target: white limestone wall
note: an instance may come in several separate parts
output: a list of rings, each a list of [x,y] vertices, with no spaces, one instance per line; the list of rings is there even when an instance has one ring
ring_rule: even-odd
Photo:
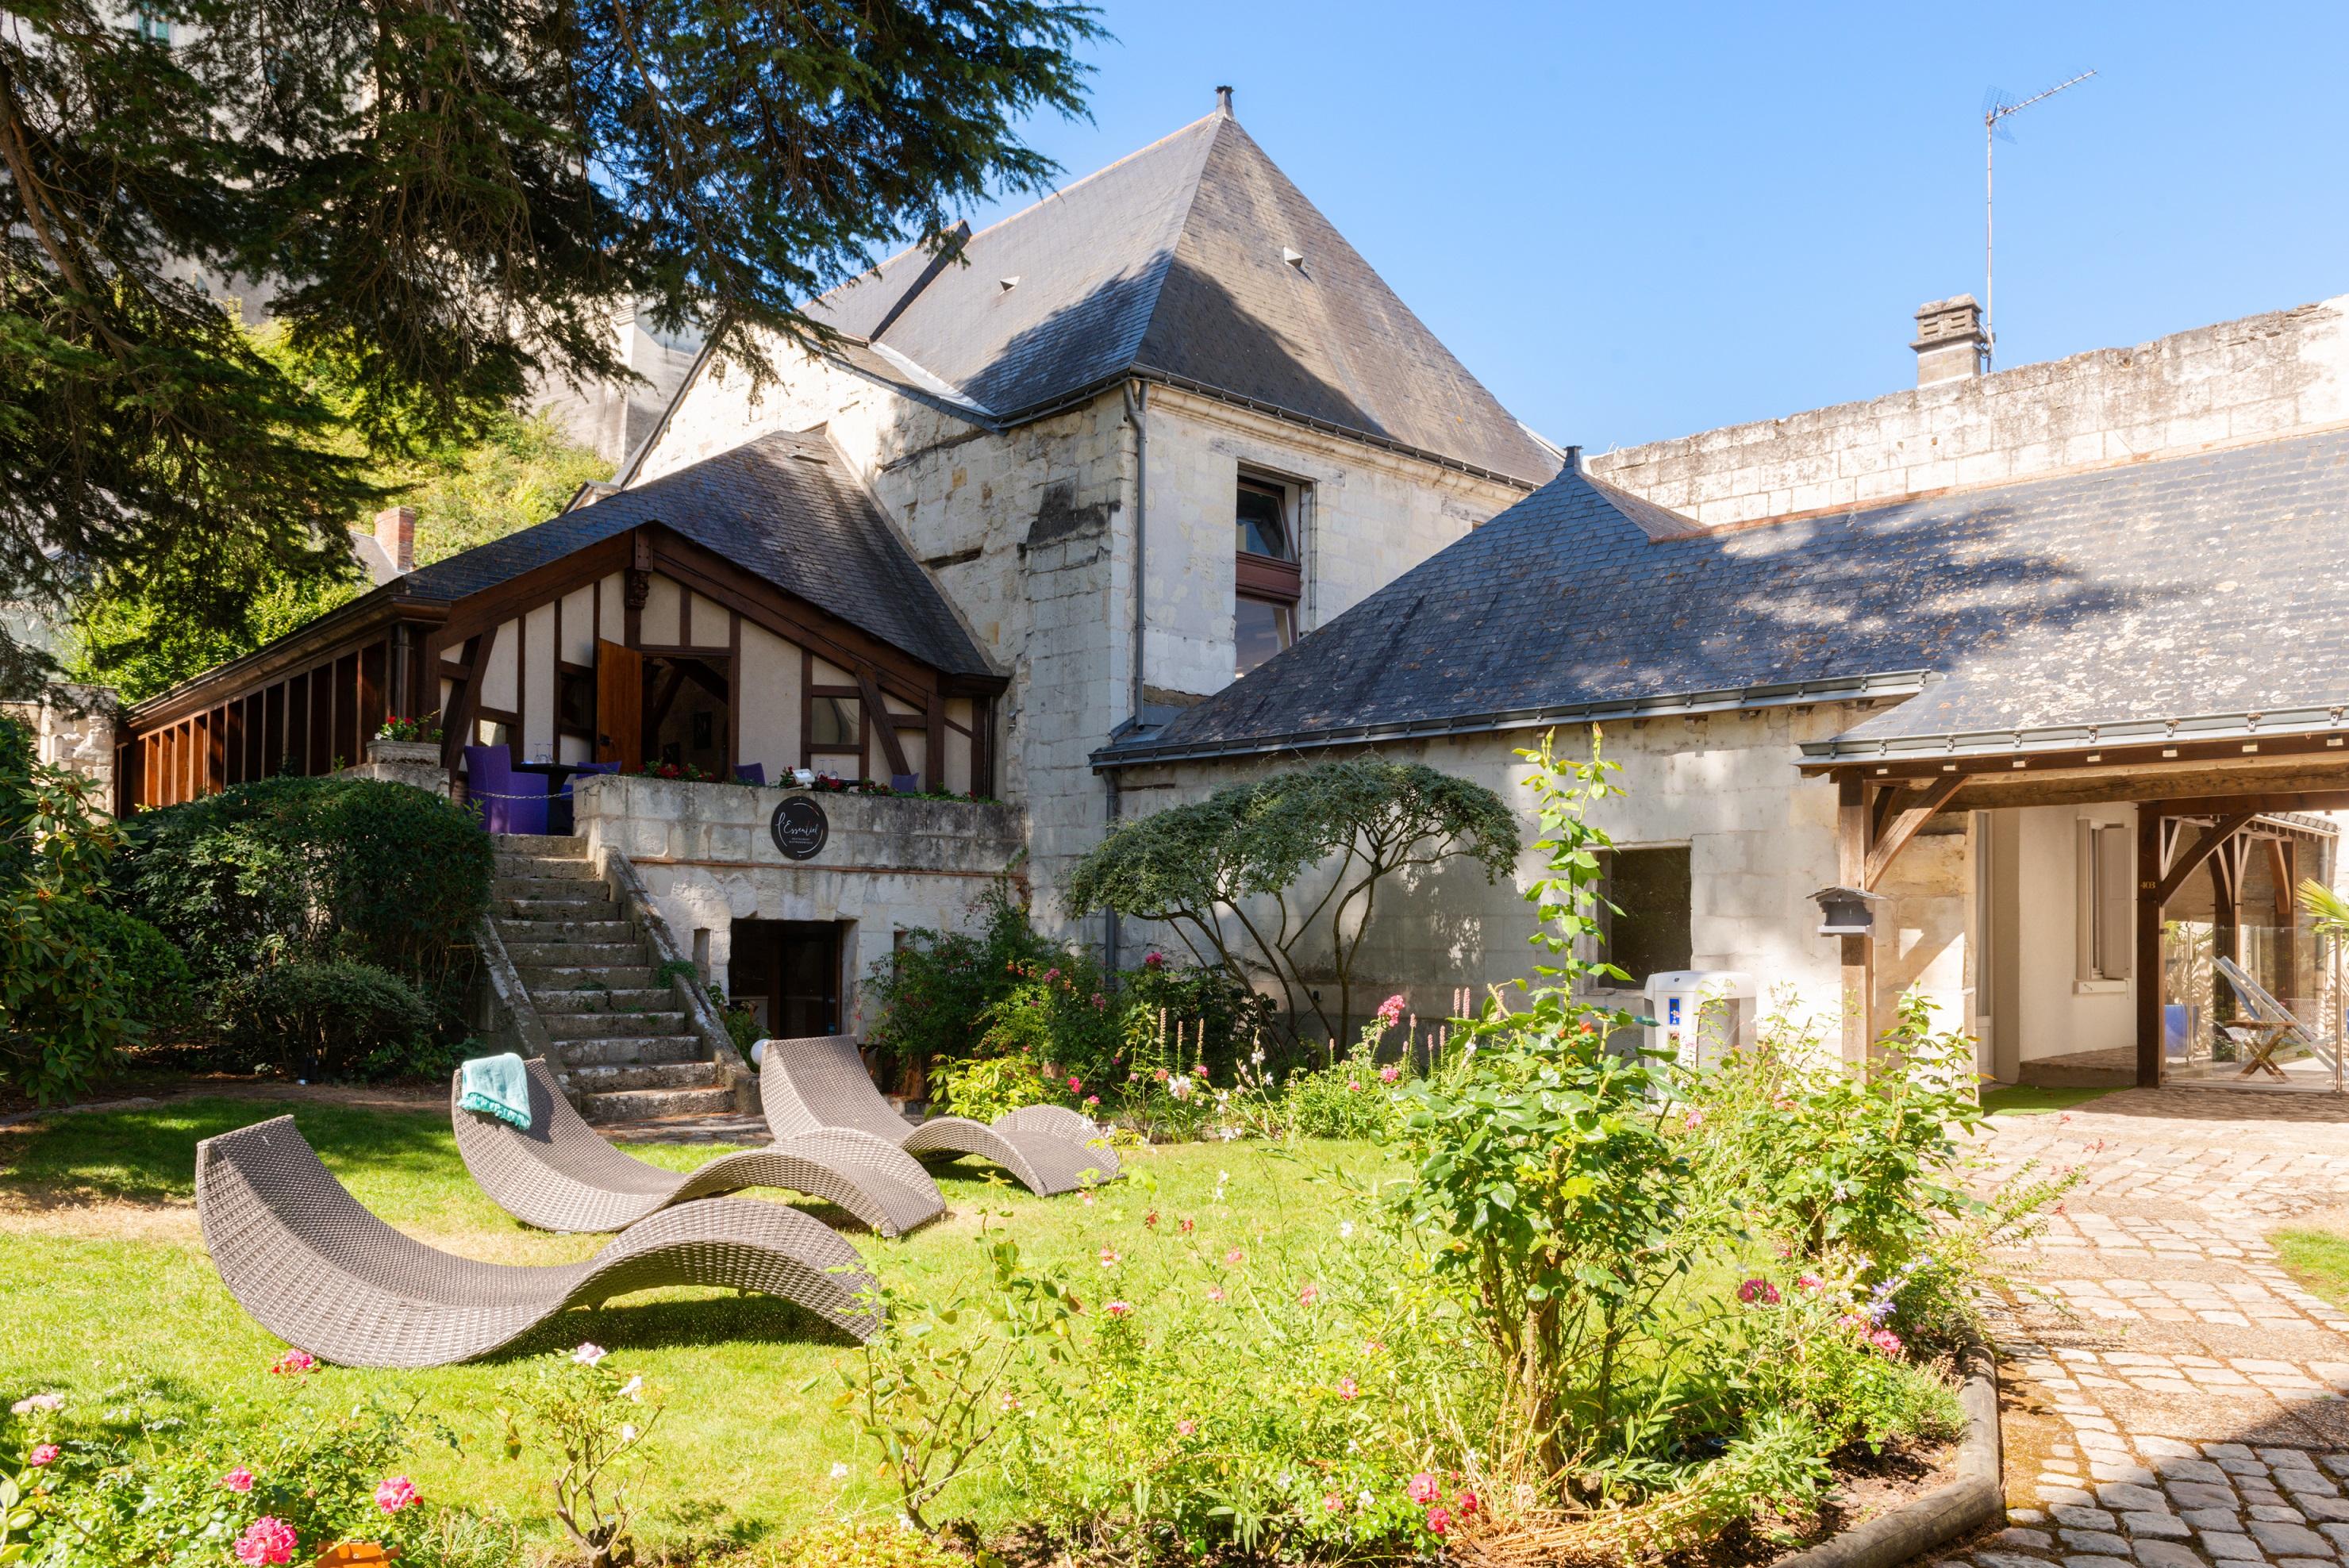
[[[2018,833],[2016,904],[2019,934],[2016,985],[2021,1061],[2095,1051],[2135,1048],[2135,993],[2142,976],[2122,981],[2081,981],[2078,977],[2078,822],[2135,827],[2136,807],[2125,804],[2023,808],[2007,813]]]
[[[1746,971],[1834,1037],[1841,1005],[1840,947],[1816,933],[1818,913],[1809,894],[1837,881],[1835,785],[1796,775],[1800,742],[1840,732],[1862,717],[1854,704],[1609,726],[1603,747],[1627,795],[1600,803],[1591,817],[1624,848],[1689,845],[1692,863],[1692,958],[1694,967]],[[1487,786],[1515,807],[1524,847],[1513,875],[1487,886],[1481,870],[1454,861],[1392,890],[1371,923],[1358,965],[1361,989],[1373,999],[1400,990],[1423,1015],[1441,1016],[1454,985],[1482,990],[1530,974],[1534,918],[1523,894],[1544,872],[1527,764],[1513,754],[1539,739],[1532,733],[1438,739],[1380,748],[1380,756],[1423,763]],[[1945,1027],[1965,1026],[1971,858],[1963,834],[1920,837],[1893,865],[1878,911],[1877,1027],[1885,1026],[1901,990],[1920,985]],[[1124,815],[1143,815],[1241,778],[1300,765],[1296,760],[1129,770]],[[1128,944],[1155,941],[1183,951],[1171,934],[1133,927]],[[1587,751],[1587,731],[1560,732],[1559,750]]]
[[[47,686],[38,699],[0,705],[0,715],[23,722],[33,734],[36,759],[46,765],[79,775],[93,785],[90,799],[100,810],[111,812],[114,804],[115,742],[119,702],[112,688],[58,683]]]
[[[1288,424],[1180,390],[1153,386],[1148,393],[1145,681],[1154,694],[1205,696],[1230,683],[1234,665],[1234,501],[1242,469],[1292,483],[1300,494],[1297,527],[1303,581],[1298,624],[1300,634],[1329,621],[1520,499],[1525,490]]]
[[[860,1033],[874,1017],[863,995],[872,965],[892,952],[898,933],[914,928],[967,930],[989,885],[1016,868],[1023,836],[1020,813],[1009,806],[828,794],[814,795],[830,824],[825,845],[811,861],[791,861],[777,849],[767,827],[771,814],[793,791],[719,783],[670,781],[614,775],[581,779],[574,800],[579,830],[593,859],[606,847],[625,853],[640,874],[681,953],[709,952],[711,981],[725,987],[736,919],[842,922],[847,1028]]]
[[[1959,487],[2004,482],[2161,456],[2181,455],[2349,421],[2349,295],[2196,329],[2127,348],[2103,349],[2043,363],[1587,457],[1590,473],[1710,526],[1875,503]]]

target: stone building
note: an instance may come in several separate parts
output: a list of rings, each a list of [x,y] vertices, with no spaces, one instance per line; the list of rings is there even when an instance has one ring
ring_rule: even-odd
[[[2343,300],[1981,377],[1979,315],[1964,297],[1920,311],[1920,387],[1880,398],[1576,460],[1557,479],[1235,686],[1095,754],[1132,810],[1197,797],[1235,778],[1366,748],[1477,779],[1523,802],[1521,748],[1553,728],[1575,749],[1596,723],[1630,794],[1602,808],[1633,929],[1614,956],[1632,972],[1716,969],[1785,993],[1856,1055],[1911,985],[1982,1043],[1982,1067],[2004,1079],[2054,1059],[2126,1065],[2139,1077],[2266,1075],[2220,1027],[2235,998],[2209,972],[2213,957],[2234,958],[2307,1019],[2340,1007],[2290,898],[2297,879],[2334,875],[2333,810],[2349,806],[2349,654],[2334,631],[2349,610],[2349,346]],[[1454,985],[1485,986],[1526,972],[1531,913],[1518,895],[1539,869],[1530,851],[1513,884],[1442,870],[1368,934],[1362,965],[1435,1013]],[[1878,894],[1871,936],[1823,937],[1813,893],[1840,884]]]

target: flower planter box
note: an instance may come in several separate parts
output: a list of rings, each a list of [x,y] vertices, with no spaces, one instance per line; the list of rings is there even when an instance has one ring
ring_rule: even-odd
[[[345,1542],[333,1546],[316,1559],[316,1568],[378,1568],[396,1562],[398,1556],[398,1549],[388,1549],[378,1543]]]
[[[439,741],[409,741],[373,738],[367,743],[367,760],[375,763],[408,764],[439,767],[441,761],[441,747]]]

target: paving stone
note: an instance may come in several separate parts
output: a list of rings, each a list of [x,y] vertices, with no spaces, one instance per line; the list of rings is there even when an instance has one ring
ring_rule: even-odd
[[[2218,1532],[2205,1532],[2200,1538],[2200,1546],[2215,1559],[2231,1561],[2238,1560],[2256,1562],[2264,1560],[2262,1553],[2247,1535]]]
[[[2002,1544],[2032,1551],[2053,1551],[2054,1538],[2045,1531],[2010,1526],[2001,1532],[1993,1539]]]
[[[2330,1557],[2334,1548],[2321,1535],[2302,1524],[2255,1520],[2246,1527],[2251,1537],[2271,1553]]]
[[[2326,1453],[2322,1459],[2323,1467],[2337,1476],[2349,1476],[2349,1453]]]
[[[2296,1496],[2319,1496],[2336,1497],[2340,1495],[2340,1488],[2333,1480],[2313,1470],[2277,1466],[2273,1477],[2280,1487]]]
[[[2049,1568],[2046,1561],[2042,1558],[2028,1556],[2011,1552],[1983,1551],[1974,1553],[1974,1562],[1981,1568]]]
[[[2142,1568],[2209,1568],[2202,1558],[2187,1547],[2165,1541],[2141,1541],[2134,1543],[2133,1553]]]
[[[2066,1552],[2085,1553],[2106,1553],[2126,1556],[2130,1552],[2130,1542],[2119,1534],[2098,1531],[2064,1530],[2060,1533],[2064,1548]],[[2035,1535],[2041,1532],[2008,1531],[2001,1533],[2001,1541],[2017,1533]],[[2029,1542],[2010,1542],[2011,1544],[2025,1545]]]
[[[2141,1435],[2134,1439],[2137,1451],[2149,1457],[2187,1459],[2199,1458],[2199,1451],[2192,1444],[2166,1437]]]
[[[2198,1482],[2178,1481],[2169,1483],[2168,1490],[2171,1497],[2181,1505],[2197,1507],[2232,1506],[2236,1501],[2236,1494],[2230,1487]]]
[[[2185,1538],[2189,1534],[2189,1527],[2178,1516],[2166,1511],[2141,1511],[2127,1512],[2121,1515],[2121,1528],[2133,1536],[2164,1538]]]
[[[2085,1450],[2127,1453],[2128,1445],[2116,1432],[2108,1429],[2113,1423],[2101,1418],[2074,1417],[2079,1429],[2075,1432],[2075,1440]],[[2093,1426],[2086,1424],[2092,1420],[2096,1423]]]
[[[2090,1465],[2090,1472],[2095,1480],[2100,1483],[2117,1483],[2148,1488],[2158,1484],[2158,1477],[2151,1470],[2135,1462],[2100,1461]]]
[[[2282,1504],[2255,1502],[2251,1505],[2248,1511],[2253,1520],[2298,1523],[2305,1522],[2305,1516],[2299,1509]]]
[[[2349,1551],[2349,1523],[2326,1523],[2317,1527],[2321,1532],[2334,1542],[2336,1547],[2344,1551]]]
[[[2349,1501],[2337,1497],[2312,1495],[2297,1499],[2298,1504],[2302,1511],[2313,1519],[2335,1522],[2349,1522]]]
[[[2162,1492],[2150,1487],[2131,1484],[2107,1483],[2096,1487],[2098,1501],[2108,1509],[2168,1512],[2169,1502]]]
[[[2006,1517],[2011,1525],[2036,1525],[2045,1522],[2045,1514],[2039,1510],[2027,1508],[2009,1508]]]
[[[2092,1506],[2094,1501],[2093,1495],[2086,1491],[2075,1488],[2057,1487],[2042,1483],[2037,1490],[2040,1501],[2051,1506]]]
[[[2306,1450],[2293,1448],[2262,1447],[2254,1450],[2261,1460],[2279,1470],[2289,1469],[2314,1469],[2314,1461]]]
[[[2336,1568],[2331,1559],[2285,1556],[2275,1559],[2279,1568]]]
[[[2255,1457],[2238,1458],[2230,1455],[2223,1456],[2214,1454],[2215,1462],[2224,1470],[2238,1477],[2255,1477],[2264,1480],[2267,1475],[2267,1467]]]
[[[2101,1508],[2069,1505],[2058,1505],[2048,1510],[2057,1524],[2069,1529],[2112,1530],[2117,1522],[2112,1513]]]
[[[2203,1444],[2202,1450],[2206,1457],[2215,1460],[2252,1460],[2257,1457],[2250,1446],[2232,1442],[2215,1442]]]
[[[2065,1555],[2062,1560],[2064,1568],[2135,1568],[2127,1557],[2106,1554]]]
[[[2240,1532],[2242,1527],[2237,1511],[2230,1508],[2208,1507],[2186,1510],[2182,1516],[2187,1522],[2198,1530],[2212,1530],[2229,1532]]]
[[[2215,1464],[2200,1459],[2163,1456],[2156,1460],[2154,1469],[2166,1480],[2224,1485],[2227,1473]]]

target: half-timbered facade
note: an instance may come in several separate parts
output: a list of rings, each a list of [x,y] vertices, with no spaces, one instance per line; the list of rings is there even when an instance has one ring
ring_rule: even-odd
[[[118,754],[121,809],[169,805],[262,776],[332,773],[358,761],[387,717],[437,717],[450,786],[463,789],[466,747],[502,746],[515,765],[616,762],[626,772],[667,763],[682,776],[730,780],[749,768],[774,779],[800,768],[836,777],[895,781],[901,789],[984,795],[993,791],[993,703],[1004,684],[822,436],[770,436],[560,519],[398,577],[279,643],[128,711]]]

